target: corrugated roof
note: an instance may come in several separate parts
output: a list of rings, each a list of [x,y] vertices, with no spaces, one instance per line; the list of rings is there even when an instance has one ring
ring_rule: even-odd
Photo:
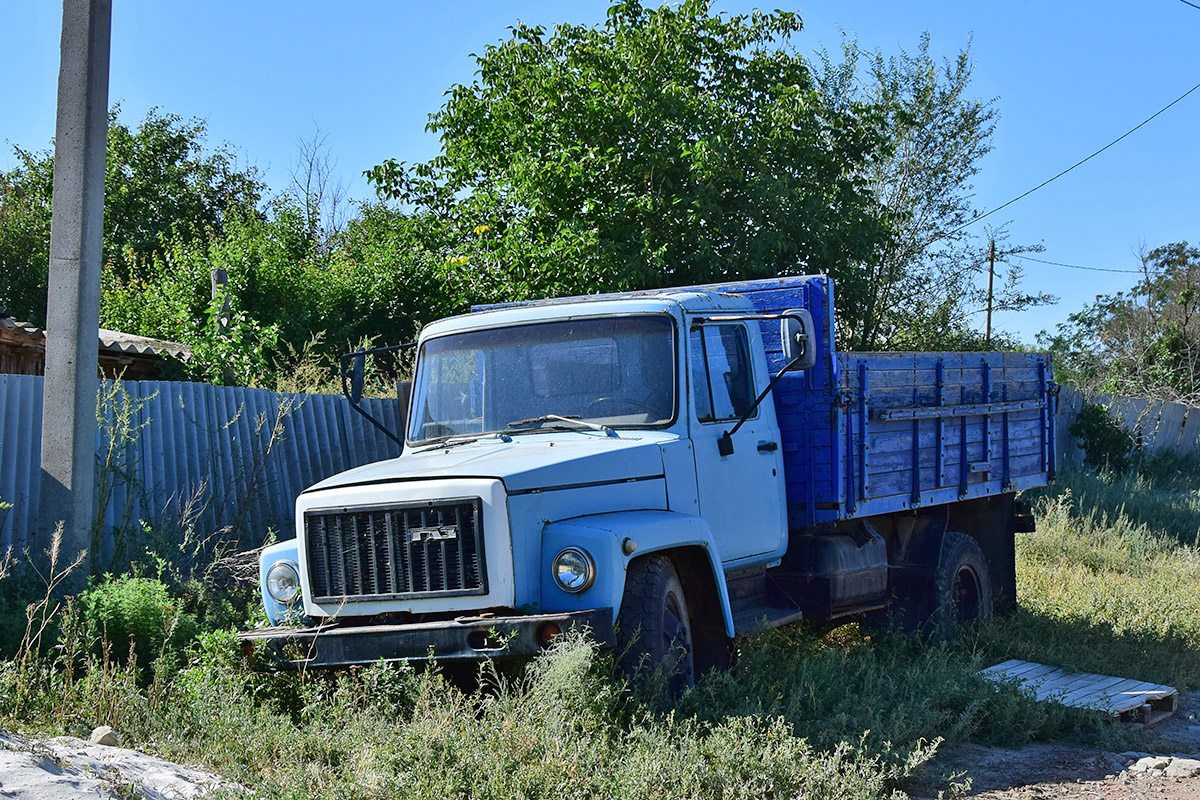
[[[99,348],[101,352],[138,356],[155,357],[168,356],[187,361],[191,356],[191,348],[185,344],[135,335],[117,331],[98,329]],[[6,315],[0,315],[0,330],[16,331],[37,342],[45,342],[46,331],[30,323],[18,320]]]
[[[0,315],[0,329],[20,331],[30,338],[40,340],[45,340],[45,332],[41,329],[35,326],[30,323],[21,321],[6,315]]]
[[[148,356],[171,356],[185,361],[191,357],[191,348],[187,345],[180,343],[129,334],[123,332],[99,329],[99,338],[101,350]]]

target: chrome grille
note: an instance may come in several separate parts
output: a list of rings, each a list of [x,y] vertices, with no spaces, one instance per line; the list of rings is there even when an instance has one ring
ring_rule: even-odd
[[[315,601],[387,599],[487,594],[480,499],[475,498],[380,507],[312,510],[304,517],[309,571]]]

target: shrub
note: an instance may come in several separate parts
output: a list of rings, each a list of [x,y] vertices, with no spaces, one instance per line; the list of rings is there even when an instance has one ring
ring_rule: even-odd
[[[1070,427],[1069,432],[1084,450],[1086,464],[1098,470],[1106,469],[1118,474],[1126,472],[1130,464],[1130,455],[1136,446],[1133,437],[1115,420],[1111,418],[1107,409],[1097,404],[1086,403]]]

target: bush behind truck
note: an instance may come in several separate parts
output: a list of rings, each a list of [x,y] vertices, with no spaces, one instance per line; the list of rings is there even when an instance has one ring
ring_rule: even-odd
[[[564,630],[584,626],[602,646],[617,646],[628,666],[665,665],[678,684],[728,660],[733,635],[805,619],[822,627],[874,614],[943,630],[1015,604],[1014,534],[1033,522],[1014,500],[1015,491],[1046,484],[1054,478],[1054,385],[1049,356],[1030,353],[842,353],[835,348],[832,282],[823,275],[496,305],[432,323],[420,334],[402,455],[328,478],[302,493],[296,504],[297,537],[266,548],[261,559],[262,594],[273,627],[242,633],[244,646],[269,646],[296,666],[337,666],[386,660],[473,659],[533,655]]]

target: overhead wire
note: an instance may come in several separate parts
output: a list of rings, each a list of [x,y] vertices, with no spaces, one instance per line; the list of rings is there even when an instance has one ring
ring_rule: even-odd
[[[1104,146],[1043,182],[1006,202],[984,213],[979,215],[951,230],[941,234],[937,238],[951,235],[1005,208],[1039,190],[1054,181],[1072,171],[1123,140],[1165,112],[1200,88],[1199,82],[1181,95],[1148,117],[1138,124]]]
[[[1134,274],[1143,274],[1143,270],[1138,270],[1107,268],[1079,265],[1053,261],[1022,255],[1012,255],[1011,257],[1060,267],[1099,272]]]

